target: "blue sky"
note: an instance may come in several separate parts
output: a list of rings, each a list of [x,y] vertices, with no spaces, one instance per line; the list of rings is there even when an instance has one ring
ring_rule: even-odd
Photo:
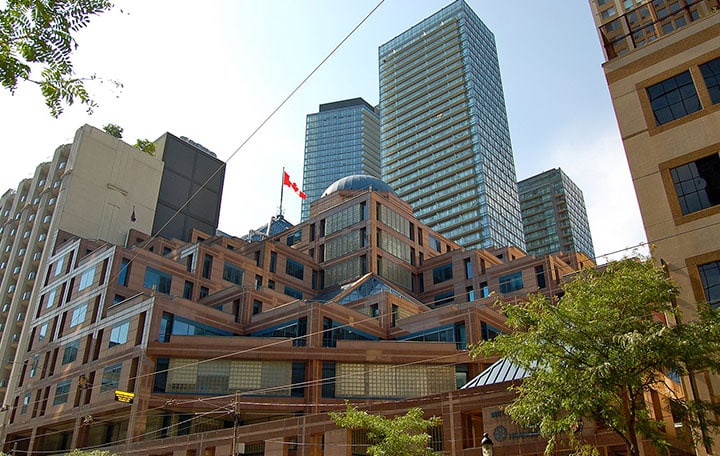
[[[0,167],[0,191],[16,187],[19,180],[30,175],[39,162],[50,158],[57,146],[71,141],[76,129],[85,123],[99,127],[110,122],[123,126],[127,143],[139,138],[155,139],[167,131],[193,139],[215,152],[219,158],[228,161],[220,224],[221,230],[239,236],[266,222],[278,210],[283,165],[294,180],[301,183],[306,113],[316,112],[319,104],[361,96],[374,105],[378,100],[377,47],[448,4],[448,0],[387,0],[248,143],[237,149],[260,124],[380,0],[234,0],[203,2],[184,0],[117,0],[115,10],[95,18],[80,36],[75,62],[77,74],[94,74],[123,82],[120,92],[107,83],[88,86],[101,106],[89,117],[81,106],[72,106],[58,119],[51,118],[34,84],[21,85],[14,96],[0,92],[0,110],[5,166]],[[588,2],[581,0],[565,0],[540,4],[527,0],[512,3],[469,0],[470,5],[496,36],[518,179],[560,166],[584,191],[596,253],[601,256],[646,241],[602,68],[604,60]],[[299,222],[300,200],[286,191],[283,206],[287,220]]]

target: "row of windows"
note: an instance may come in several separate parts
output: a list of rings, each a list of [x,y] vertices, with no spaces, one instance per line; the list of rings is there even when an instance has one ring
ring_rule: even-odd
[[[663,125],[674,120],[679,119],[702,109],[702,107],[691,72],[687,70],[677,75],[647,87],[647,93],[657,126]],[[720,103],[720,57],[699,66],[706,88],[709,93],[712,104]]]

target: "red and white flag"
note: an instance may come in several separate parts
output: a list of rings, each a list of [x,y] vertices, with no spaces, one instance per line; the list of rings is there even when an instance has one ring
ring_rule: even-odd
[[[284,177],[283,176],[284,185],[285,185],[293,189],[293,190],[299,197],[303,199],[307,199],[307,195],[303,192],[302,191],[297,184],[291,180],[289,175],[287,172],[283,171]]]

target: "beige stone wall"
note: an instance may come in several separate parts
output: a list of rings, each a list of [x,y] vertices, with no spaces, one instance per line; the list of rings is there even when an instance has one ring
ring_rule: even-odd
[[[59,197],[59,204],[63,205],[58,228],[86,238],[100,239],[123,246],[129,229],[133,228],[147,233],[151,233],[163,167],[162,159],[145,153],[93,127],[86,125],[77,130],[66,176]],[[130,222],[134,207],[137,221]]]

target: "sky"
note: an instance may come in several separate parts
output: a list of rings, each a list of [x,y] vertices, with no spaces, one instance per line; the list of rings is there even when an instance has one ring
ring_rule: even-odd
[[[216,0],[201,2],[186,0],[115,0],[115,9],[94,18],[77,37],[79,45],[73,59],[77,75],[98,75],[87,87],[99,105],[90,116],[82,105],[69,106],[57,120],[51,116],[36,85],[23,82],[13,95],[0,90],[0,125],[4,162],[0,169],[0,194],[32,175],[39,162],[49,160],[58,146],[72,141],[75,131],[85,123],[100,128],[110,122],[124,127],[123,139],[132,145],[138,138],[154,140],[166,132],[192,139],[211,150],[227,163],[219,230],[239,237],[267,222],[279,209],[283,166],[295,182],[302,183],[305,116],[318,110],[319,104],[360,96],[373,105],[378,103],[378,47],[448,4],[450,0],[386,0],[293,95],[289,96],[381,0]],[[632,247],[646,241],[639,211],[602,67],[604,58],[587,0],[564,0],[542,3],[520,0],[508,8],[508,2],[472,0],[466,1],[495,35],[518,180],[559,167],[583,190],[598,262],[632,253]],[[284,192],[283,213],[292,224],[300,221],[300,198],[291,192]],[[108,80],[123,83],[120,90]]]

